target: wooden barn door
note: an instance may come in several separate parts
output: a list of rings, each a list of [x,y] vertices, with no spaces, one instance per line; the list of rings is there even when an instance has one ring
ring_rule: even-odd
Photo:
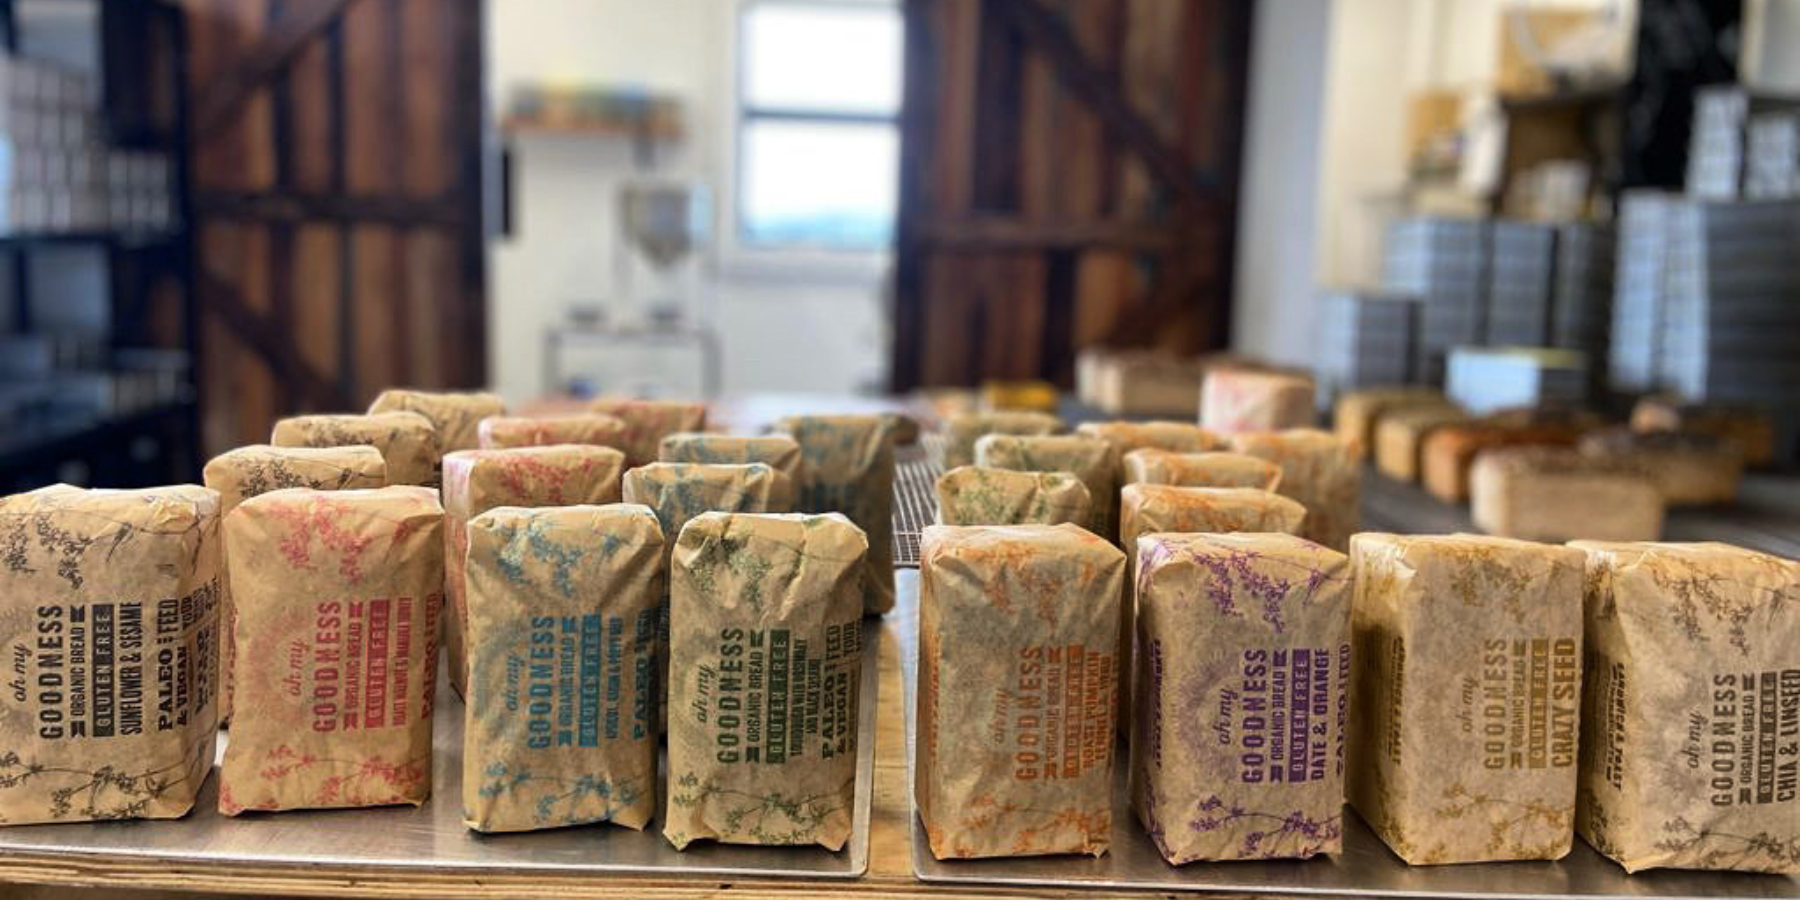
[[[1155,345],[1185,353],[1223,346],[1228,339],[1237,192],[1252,1],[1248,0],[905,0],[907,48],[895,297],[894,388],[975,383],[987,378],[1042,378],[1070,385],[1074,350],[1087,345]]]
[[[485,382],[483,252],[481,205],[482,76],[480,0],[183,0],[189,16],[189,82],[193,113],[191,164],[200,310],[203,431],[209,452],[266,439],[274,418],[300,411],[359,411],[385,386],[472,387]]]

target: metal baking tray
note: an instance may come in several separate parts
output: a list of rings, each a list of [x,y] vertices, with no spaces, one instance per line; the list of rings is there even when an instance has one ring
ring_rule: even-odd
[[[461,817],[463,702],[441,681],[434,725],[433,796],[424,806],[288,812],[228,818],[217,813],[217,777],[208,779],[191,814],[176,820],[34,825],[0,828],[0,853],[146,860],[227,866],[330,868],[360,874],[383,870],[449,873],[479,878],[482,874],[636,874],[666,876],[777,876],[786,879],[855,879],[868,869],[877,694],[880,622],[864,621],[864,656],[852,833],[844,849],[834,853],[819,847],[761,847],[699,842],[678,853],[661,834],[661,812],[642,832],[606,824],[488,836],[467,830]],[[666,754],[658,766],[666,772]]]
[[[1320,895],[1370,897],[1501,898],[1508,900],[1594,900],[1598,898],[1800,898],[1800,878],[1761,874],[1655,871],[1631,875],[1578,840],[1569,856],[1559,861],[1411,867],[1392,854],[1349,807],[1345,807],[1345,852],[1339,856],[1300,861],[1197,863],[1175,868],[1164,861],[1128,807],[1124,765],[1115,766],[1112,849],[1103,857],[1055,856],[939,861],[933,857],[916,810],[911,817],[911,857],[916,877],[927,883],[1070,889],[1140,889],[1167,892],[1224,892],[1263,895]],[[915,679],[917,668],[917,574],[902,578],[895,613],[905,698],[909,805],[913,794]]]

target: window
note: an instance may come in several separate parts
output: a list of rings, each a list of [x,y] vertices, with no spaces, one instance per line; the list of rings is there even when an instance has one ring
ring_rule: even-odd
[[[868,0],[746,0],[740,22],[737,223],[738,239],[746,245],[845,250],[878,250],[891,241],[897,204],[902,25],[899,10],[891,3]]]

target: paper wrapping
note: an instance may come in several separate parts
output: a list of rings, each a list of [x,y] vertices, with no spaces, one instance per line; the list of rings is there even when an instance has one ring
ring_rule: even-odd
[[[1582,426],[1573,422],[1532,421],[1527,422],[1509,421],[1503,418],[1448,424],[1436,429],[1424,439],[1421,448],[1422,483],[1428,492],[1447,503],[1460,503],[1468,498],[1470,470],[1477,455],[1485,451],[1515,446],[1573,446],[1579,437]]]
[[[682,432],[703,431],[706,426],[707,406],[700,402],[616,399],[603,398],[590,402],[589,410],[618,418],[626,424],[627,429],[625,450],[629,467],[637,467],[656,461],[661,441],[667,435]]]
[[[620,501],[624,454],[614,448],[573,444],[455,452],[445,457],[443,484],[445,592],[448,607],[444,616],[443,635],[450,684],[459,696],[466,696],[468,658],[465,647],[468,612],[464,563],[469,544],[468,523],[478,516],[497,507],[523,507],[528,508],[610,504]]]
[[[1735,501],[1742,476],[1743,461],[1735,446],[1718,439],[1700,435],[1666,432],[1633,433],[1624,429],[1587,435],[1581,443],[1582,451],[1600,459],[1634,466],[1650,473],[1668,506],[1689,506],[1726,504]]]
[[[817,844],[834,851],[843,847],[851,830],[858,748],[866,540],[861,530],[839,515],[760,515],[704,513],[682,530],[671,569],[673,672],[668,745],[669,796],[664,834],[678,850],[697,840],[770,845]]]
[[[217,706],[215,696],[220,597],[218,495],[192,485],[136,491],[89,491],[61,485],[0,499],[0,659],[5,659],[6,689],[0,692],[0,825],[52,822],[180,817],[188,812],[213,762]]]
[[[1281,467],[1264,459],[1230,452],[1179,453],[1155,449],[1143,449],[1130,452],[1124,458],[1124,477],[1120,484],[1143,483],[1190,487],[1252,488],[1262,490],[1274,490],[1280,485]]]
[[[225,523],[237,609],[237,712],[220,769],[219,811],[232,816],[251,811],[422,804],[430,794],[432,716],[436,675],[438,621],[444,577],[442,511],[434,489],[404,486],[370,490],[321,492],[304,489],[277,490],[242,502]]]
[[[1106,541],[1072,524],[993,527],[929,526],[922,538],[914,797],[934,856],[940,859],[1073,853],[1099,856],[1109,850],[1117,677],[1117,606],[1124,587],[1125,555]]]
[[[1298,502],[1264,490],[1237,488],[1192,488],[1134,483],[1121,490],[1122,507],[1119,539],[1121,546],[1135,549],[1143,536],[1155,533],[1301,533],[1308,513]],[[1128,595],[1121,606],[1118,654],[1130,673],[1135,606]],[[1121,694],[1120,722],[1127,730],[1132,722],[1131,702],[1135,699],[1129,689]],[[1128,554],[1128,585],[1135,585],[1136,554]]]
[[[495,416],[484,419],[479,424],[478,444],[481,449],[499,449],[566,444],[604,446],[625,451],[629,445],[627,425],[617,417],[596,413],[574,413],[570,414],[526,417],[522,416]]]
[[[368,445],[376,447],[383,455],[390,485],[438,486],[441,454],[435,426],[421,414],[403,411],[364,415],[309,415],[282,419],[276,422],[270,443],[280,447],[334,447]]]
[[[671,463],[695,463],[721,465],[766,464],[788,479],[797,492],[804,481],[804,458],[798,442],[788,435],[736,436],[691,432],[667,435],[660,444],[659,461]]]
[[[606,821],[641,830],[653,816],[657,790],[653,652],[664,573],[662,531],[651,511],[638,505],[492,509],[470,522],[467,579],[471,657],[464,734],[462,805],[467,826],[481,832],[522,831]],[[565,715],[562,700],[571,698],[575,711]]]
[[[1541,447],[1515,447],[1484,451],[1477,457],[1470,474],[1471,515],[1476,527],[1489,534],[1549,542],[1588,539],[1619,541],[1657,540],[1664,520],[1664,501],[1647,474],[1634,468],[1588,457],[1571,448]]]
[[[1115,529],[1116,460],[1109,441],[1080,435],[1039,436],[987,435],[976,442],[976,459],[979,466],[1020,471],[1059,472],[1071,474],[1081,480],[1089,492],[1090,514],[1085,526],[1096,534],[1111,539]]]
[[[1641,398],[1633,408],[1630,420],[1631,429],[1641,433],[1674,432],[1714,438],[1734,446],[1748,467],[1764,467],[1774,462],[1777,452],[1776,426],[1768,413],[1755,409],[1709,404],[1689,404],[1663,395]]]
[[[437,431],[440,453],[479,448],[478,427],[480,422],[489,417],[505,415],[505,402],[496,394],[484,392],[469,393],[432,392],[413,390],[389,389],[379,394],[367,411],[371,414],[398,411],[416,412],[430,420]]]
[[[1080,436],[1100,439],[1109,443],[1116,457],[1122,460],[1124,456],[1135,450],[1152,449],[1183,453],[1197,453],[1230,449],[1229,439],[1191,423],[1170,421],[1116,422],[1084,423],[1076,428],[1075,433]]]
[[[1360,496],[1362,469],[1356,448],[1327,432],[1314,429],[1298,429],[1282,432],[1237,435],[1234,439],[1235,451],[1273,462],[1282,468],[1282,477],[1276,491],[1303,504],[1308,514],[1299,535],[1341,552],[1347,550],[1351,537],[1360,527]]]
[[[894,606],[893,550],[894,456],[894,423],[898,417],[883,415],[829,415],[791,417],[777,422],[776,431],[790,435],[801,445],[804,459],[804,473],[797,511],[818,514],[840,511],[867,536],[865,612],[882,615]]]
[[[1090,519],[1090,496],[1085,486],[1072,474],[1057,472],[1029,472],[962,465],[945,473],[936,481],[937,523],[947,525],[1003,525],[1085,523]]]
[[[1282,373],[1225,368],[1209,371],[1203,384],[1200,408],[1200,424],[1207,429],[1223,434],[1271,431],[1310,427],[1316,421],[1315,388],[1311,379]]]
[[[1103,348],[1084,348],[1077,356],[1077,390],[1084,402],[1114,415],[1191,415],[1198,406],[1205,361],[1150,350],[1110,350]]]
[[[1342,439],[1354,441],[1367,453],[1371,453],[1376,445],[1376,427],[1382,417],[1406,409],[1435,409],[1452,408],[1450,401],[1440,392],[1431,388],[1411,386],[1394,386],[1349,390],[1339,393],[1333,405],[1333,432]]]
[[[219,492],[220,502],[218,515],[221,522],[243,500],[273,490],[297,487],[325,490],[381,488],[387,484],[384,460],[377,449],[369,445],[325,448],[284,448],[254,444],[229,451],[208,462],[203,472],[205,487]],[[219,722],[228,722],[232,709],[232,674],[236,652],[232,634],[233,610],[227,566],[230,551],[221,540],[219,572],[221,576],[219,690]]]
[[[975,444],[980,437],[990,434],[1033,435],[1051,435],[1063,433],[1067,428],[1060,418],[1048,413],[1024,411],[998,412],[973,412],[954,415],[946,421],[946,441],[942,466],[946,470],[974,464]]]
[[[1436,428],[1469,420],[1468,414],[1453,406],[1406,408],[1381,416],[1375,427],[1374,458],[1378,471],[1390,478],[1406,482],[1418,482],[1421,470],[1420,451],[1424,441]]]
[[[1353,540],[1351,554],[1355,577],[1352,622],[1357,664],[1352,689],[1348,792],[1353,806],[1395,853],[1410,864],[1559,859],[1572,845],[1582,660],[1581,604],[1583,553],[1566,547],[1474,535],[1414,536],[1362,533]]]
[[[1800,563],[1723,544],[1583,543],[1572,545],[1587,554],[1585,600],[1587,655],[1577,829],[1592,846],[1633,872],[1655,868],[1714,869],[1800,873],[1800,801],[1795,790],[1800,754]]]
[[[655,463],[627,471],[624,480],[624,501],[649,507],[659,521],[664,536],[665,556],[672,556],[681,531],[690,520],[705,512],[748,513],[791,513],[795,492],[785,476],[765,464],[723,465],[676,463]],[[659,674],[656,721],[659,733],[666,719],[668,674],[669,599],[666,593],[658,599],[658,639],[654,648]]]
[[[1166,861],[1302,858],[1342,852],[1345,741],[1350,670],[1350,567],[1348,557],[1300,538],[1282,534],[1153,534],[1137,542],[1136,722],[1131,742],[1131,796],[1135,812]]]

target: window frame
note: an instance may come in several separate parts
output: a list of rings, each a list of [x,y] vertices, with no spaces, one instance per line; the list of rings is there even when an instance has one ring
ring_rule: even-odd
[[[730,57],[726,76],[731,80],[726,128],[730,143],[728,204],[721,204],[723,246],[728,260],[748,269],[797,265],[816,270],[829,270],[851,275],[866,276],[884,271],[892,255],[892,241],[875,245],[839,245],[811,242],[753,240],[748,237],[745,204],[748,181],[745,170],[748,129],[753,122],[783,122],[803,124],[887,126],[899,141],[903,113],[899,107],[891,113],[870,113],[754,105],[748,97],[748,56],[745,32],[748,17],[758,6],[892,9],[898,14],[901,0],[737,0],[730,11],[727,41]]]

